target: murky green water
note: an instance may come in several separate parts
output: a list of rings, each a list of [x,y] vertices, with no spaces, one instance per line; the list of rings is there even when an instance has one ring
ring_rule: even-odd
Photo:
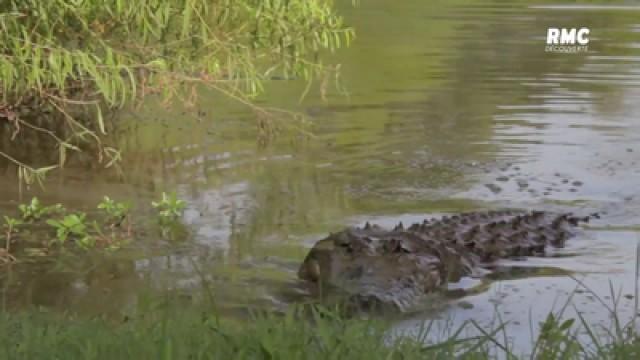
[[[187,294],[200,289],[204,278],[223,307],[252,304],[282,307],[307,296],[296,278],[297,266],[313,242],[333,230],[372,218],[386,224],[418,218],[424,214],[494,207],[565,209],[576,211],[606,211],[604,218],[555,257],[503,265],[540,268],[534,271],[507,273],[478,294],[451,301],[440,313],[460,319],[476,316],[488,320],[494,303],[528,330],[527,312],[532,299],[539,299],[535,314],[542,314],[575,287],[575,282],[563,275],[567,270],[585,278],[597,291],[608,292],[608,281],[632,291],[640,208],[640,101],[640,8],[628,2],[588,2],[587,6],[540,1],[535,7],[522,1],[401,1],[370,0],[355,8],[341,4],[341,10],[359,34],[354,46],[328,58],[342,64],[342,82],[349,96],[330,89],[325,103],[315,87],[303,102],[298,101],[305,84],[297,81],[272,81],[260,103],[308,114],[316,138],[308,141],[283,135],[266,147],[256,141],[255,113],[216,94],[205,94],[200,116],[152,106],[124,113],[114,135],[125,152],[121,175],[90,168],[71,168],[50,181],[42,198],[84,208],[92,207],[104,194],[138,203],[137,218],[148,218],[148,202],[162,191],[175,191],[189,204],[184,219],[191,238],[173,245],[154,240],[155,234],[141,234],[142,243],[118,254],[37,265],[20,264],[3,270],[3,305],[13,308],[29,304],[90,311],[118,311],[134,304],[144,289],[179,289]],[[573,54],[544,52],[547,27],[589,27],[592,33],[588,52]],[[7,210],[20,200],[13,177],[0,178],[0,203]],[[594,321],[605,319],[606,314],[591,305]],[[620,308],[627,309],[634,301],[623,297]],[[578,302],[592,303],[586,295],[578,295]],[[462,300],[474,306],[456,306]]]

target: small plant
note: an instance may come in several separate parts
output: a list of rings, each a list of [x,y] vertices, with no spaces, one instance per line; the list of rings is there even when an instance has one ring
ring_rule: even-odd
[[[78,244],[82,246],[92,243],[92,238],[88,231],[85,221],[86,215],[83,213],[78,213],[76,214],[72,214],[66,215],[62,220],[55,220],[51,219],[46,222],[48,224],[56,229],[56,237],[55,241],[62,245],[71,237],[76,238]]]
[[[4,262],[12,262],[16,260],[14,256],[11,253],[11,247],[12,237],[14,233],[17,233],[18,226],[22,225],[23,221],[20,219],[4,216],[4,222],[3,229],[5,233],[5,248],[0,250],[0,260]]]
[[[54,213],[59,213],[64,211],[63,205],[58,204],[51,206],[43,206],[37,197],[33,197],[29,204],[22,204],[18,207],[21,213],[23,221],[36,221],[47,215]]]
[[[186,202],[182,200],[178,199],[175,193],[171,193],[171,195],[167,195],[164,191],[162,194],[162,199],[158,202],[152,202],[152,206],[158,211],[158,215],[162,223],[174,222],[181,217],[183,213],[186,206]]]
[[[127,203],[117,202],[111,199],[107,196],[105,196],[102,201],[98,204],[97,208],[105,212],[109,218],[109,220],[112,224],[112,226],[118,226],[128,217],[131,206]]]
[[[13,233],[16,233],[17,231],[18,226],[22,225],[23,221],[20,219],[4,216],[4,219],[5,223],[3,227],[7,241],[7,248]]]
[[[96,244],[96,239],[92,236],[87,234],[87,235],[80,238],[76,241],[76,244],[82,248],[86,250],[94,248]]]
[[[130,242],[131,238],[130,225],[128,231],[116,231],[112,226],[111,233],[105,234],[100,226],[94,221],[93,225],[94,229],[94,240],[90,247],[94,247],[99,246],[103,249],[110,251],[114,251],[119,249],[125,245]]]
[[[571,318],[563,321],[553,313],[549,313],[546,319],[541,325],[541,330],[534,348],[535,352],[535,358],[544,359],[573,358],[579,358],[579,354],[581,350],[581,345],[577,342],[574,331],[575,318]]]

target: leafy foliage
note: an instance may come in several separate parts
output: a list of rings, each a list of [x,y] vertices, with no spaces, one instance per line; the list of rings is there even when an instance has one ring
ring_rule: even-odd
[[[65,210],[61,204],[57,204],[52,206],[43,206],[37,197],[33,197],[29,204],[20,204],[18,207],[21,213],[23,221],[36,221],[47,215],[58,212],[62,212]]]
[[[14,218],[7,216],[3,216],[5,222],[3,225],[4,231],[8,234],[10,234],[17,231],[18,226],[23,224],[23,221],[19,219]]]
[[[71,214],[64,216],[64,218],[60,220],[49,219],[46,224],[48,224],[56,229],[56,239],[59,244],[63,245],[71,237],[77,238],[79,242],[85,244],[90,242],[86,224],[85,223],[86,214],[82,213],[78,213],[76,214]]]
[[[118,225],[128,216],[131,206],[129,203],[117,202],[113,200],[107,196],[105,196],[102,201],[98,204],[97,208],[104,211],[113,223],[113,225]]]
[[[33,197],[29,203],[18,205],[20,216],[16,218],[4,215],[4,222],[1,227],[6,246],[0,249],[0,263],[8,263],[16,260],[11,244],[19,237],[22,250],[24,254],[30,254],[39,256],[52,254],[55,249],[61,249],[74,246],[85,250],[97,248],[111,251],[116,250],[129,243],[134,239],[134,225],[130,217],[131,204],[123,202],[117,202],[106,195],[97,206],[98,212],[93,216],[89,217],[85,212],[69,212],[60,204],[48,206],[43,205],[38,198]],[[152,202],[152,206],[157,209],[160,222],[160,228],[164,238],[182,238],[187,228],[179,221],[186,206],[185,202],[177,198],[175,193],[170,194],[162,193],[162,198],[157,202]],[[49,225],[42,228],[41,224]]]
[[[170,222],[175,221],[181,217],[187,204],[182,200],[178,199],[176,194],[172,192],[169,196],[163,191],[161,200],[157,202],[152,202],[152,206],[158,211],[158,215],[161,222]]]
[[[330,68],[315,60],[318,52],[334,50],[353,39],[353,33],[334,12],[329,0],[156,0],[152,1],[96,0],[9,0],[0,2],[0,120],[5,118],[13,127],[12,140],[28,131],[51,137],[59,153],[59,162],[54,165],[36,168],[1,150],[0,155],[19,166],[21,178],[27,181],[40,178],[48,171],[65,163],[68,151],[80,151],[83,145],[92,144],[100,161],[109,167],[121,157],[118,150],[104,144],[102,137],[108,129],[102,112],[119,108],[148,94],[161,94],[167,102],[175,98],[188,105],[196,101],[198,86],[210,87],[244,102],[262,90],[263,81],[275,75],[304,77],[307,81],[326,73]],[[34,114],[49,113],[44,120],[33,120]]]

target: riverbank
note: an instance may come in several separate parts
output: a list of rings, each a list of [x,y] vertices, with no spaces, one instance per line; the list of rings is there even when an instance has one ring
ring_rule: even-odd
[[[453,335],[444,342],[427,345],[423,342],[432,330],[427,322],[418,336],[390,338],[383,322],[375,320],[345,319],[330,310],[315,308],[303,311],[299,307],[284,314],[264,313],[250,315],[244,320],[219,319],[210,308],[195,306],[184,307],[155,303],[133,315],[124,315],[119,319],[82,318],[33,310],[17,313],[0,315],[0,357],[10,359],[126,359],[364,359],[471,358],[475,359],[522,358],[523,354],[512,348],[504,341],[509,338],[503,327],[492,329],[480,329],[473,323],[468,323],[465,328],[451,329]],[[532,340],[533,359],[577,359],[589,358],[606,359],[637,358],[640,353],[640,343],[636,333],[611,329],[612,339],[607,343],[601,338],[584,343],[576,339],[580,319],[558,321],[551,314],[542,326],[541,336]],[[469,329],[480,330],[480,336],[465,336]],[[587,327],[583,329],[587,335],[595,331]]]

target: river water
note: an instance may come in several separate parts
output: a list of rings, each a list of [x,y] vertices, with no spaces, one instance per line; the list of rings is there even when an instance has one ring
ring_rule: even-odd
[[[206,284],[224,309],[239,309],[248,304],[280,308],[309,297],[295,276],[299,264],[314,242],[331,231],[372,219],[382,224],[405,223],[433,214],[500,207],[604,212],[603,217],[552,257],[499,263],[499,273],[478,286],[462,286],[438,301],[437,311],[412,314],[397,322],[398,331],[413,331],[426,319],[436,318],[454,326],[472,318],[487,326],[496,320],[496,311],[511,325],[514,345],[525,346],[533,329],[547,312],[560,307],[572,293],[572,303],[593,323],[608,324],[608,313],[597,298],[610,302],[610,284],[619,298],[618,310],[625,317],[633,312],[636,246],[640,233],[640,9],[627,1],[562,5],[554,2],[494,1],[401,1],[369,0],[354,8],[346,1],[338,7],[358,33],[354,45],[324,59],[341,65],[341,91],[329,84],[326,94],[314,86],[302,102],[303,81],[275,80],[267,84],[267,95],[258,99],[258,104],[305,113],[315,136],[311,140],[284,133],[266,145],[256,139],[256,113],[217,94],[204,92],[198,114],[151,104],[122,113],[112,134],[123,151],[122,173],[101,170],[92,165],[71,167],[51,178],[44,191],[35,188],[20,195],[13,176],[0,177],[0,209],[8,211],[35,193],[47,202],[59,201],[80,209],[91,209],[103,195],[136,203],[134,215],[139,219],[150,218],[149,202],[163,191],[175,191],[188,205],[184,218],[187,239],[166,244],[152,232],[140,232],[141,242],[110,256],[99,255],[53,262],[18,264],[3,272],[2,304],[9,308],[32,305],[92,312],[117,312],[134,305],[147,290],[170,289],[189,295]],[[545,38],[548,27],[591,28],[588,51],[573,54],[545,52]],[[595,294],[577,288],[574,277],[582,280]]]

